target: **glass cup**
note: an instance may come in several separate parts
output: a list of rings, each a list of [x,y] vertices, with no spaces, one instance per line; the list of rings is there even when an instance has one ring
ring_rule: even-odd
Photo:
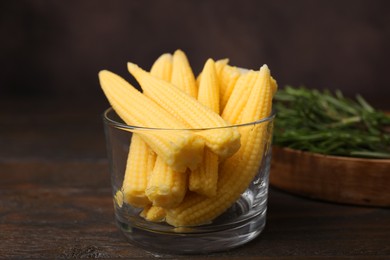
[[[163,222],[150,222],[139,215],[143,209],[132,206],[125,201],[122,187],[127,164],[127,159],[133,134],[143,132],[163,134],[181,131],[196,133],[212,129],[157,129],[126,125],[119,117],[111,107],[104,112],[103,117],[111,178],[115,215],[118,226],[131,243],[140,246],[149,251],[174,254],[192,254],[216,252],[230,249],[244,244],[254,239],[261,233],[265,226],[266,218],[271,152],[271,146],[274,114],[259,121],[228,127],[235,127],[242,135],[256,131],[261,132],[261,141],[254,144],[261,153],[255,158],[251,158],[256,162],[251,164],[254,169],[253,177],[234,203],[209,223],[197,226],[184,226],[176,227]],[[245,168],[250,162],[241,162]],[[231,158],[227,158],[220,162],[221,165]],[[222,195],[217,192],[217,196]]]

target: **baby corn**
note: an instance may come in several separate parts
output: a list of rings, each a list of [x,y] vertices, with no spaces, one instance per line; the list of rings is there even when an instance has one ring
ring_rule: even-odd
[[[151,203],[145,193],[147,182],[155,164],[156,155],[141,138],[138,134],[134,133],[131,141],[124,179],[122,188],[126,202],[136,207],[143,207]],[[162,55],[156,60],[151,69],[151,74],[165,80],[170,80],[172,69],[172,55],[167,53]]]
[[[156,60],[152,66],[150,71],[151,75],[164,80],[169,81],[171,80],[172,70],[173,64],[172,55],[168,53],[164,53],[166,54],[163,54]]]
[[[118,115],[129,125],[143,126],[148,127],[165,128],[168,126],[175,129],[181,129],[188,128],[188,125],[178,120],[150,99],[138,91],[126,81],[114,73],[107,71],[101,71],[99,75],[101,87],[112,106]],[[188,168],[195,169],[201,161],[203,152],[204,142],[198,137],[190,132],[169,130],[165,131],[145,130],[140,131],[132,130],[138,133],[154,152],[163,158],[165,162],[177,171],[183,172]],[[131,109],[127,104],[132,104]]]
[[[206,147],[204,153],[203,161],[198,168],[191,172],[189,180],[189,190],[211,197],[216,195],[218,172],[218,155],[215,154]],[[199,87],[198,98],[199,102],[213,110],[214,112],[219,114],[219,81],[214,62],[212,59],[208,59],[202,72],[202,76]]]
[[[217,192],[218,168],[218,155],[212,152],[206,147],[203,156],[203,161],[198,168],[191,172],[189,182],[189,190],[193,191],[197,193],[211,197],[215,196]],[[202,71],[202,77],[199,84],[198,101],[211,109],[216,113],[219,114],[219,84],[217,72],[215,67],[215,63],[212,59],[208,59]]]
[[[235,67],[229,66],[231,65],[226,64],[222,69],[220,74],[221,84],[221,98],[220,102],[221,106],[221,110],[223,110],[227,103],[233,90],[234,86],[240,75],[240,70]]]
[[[186,93],[195,98],[196,98],[198,92],[195,78],[187,57],[184,52],[180,50],[176,50],[173,55],[173,64],[172,77],[170,81],[171,83],[181,89]]]
[[[185,195],[187,188],[187,173],[180,173],[175,171],[164,162],[161,157],[157,157],[155,165],[151,175],[148,181],[146,189],[146,194],[149,199],[153,204],[155,206],[166,208],[171,208],[177,206],[183,199]]]
[[[165,215],[165,211],[163,208],[155,206],[146,206],[139,215],[149,221],[156,222],[160,222],[164,220],[166,213]]]
[[[154,209],[163,207],[167,208],[175,206],[181,202],[187,189],[187,178],[186,173],[179,174],[181,173],[176,172],[166,165],[164,161],[159,158],[157,158],[156,164],[152,176],[149,180],[147,188],[147,193],[154,206]],[[192,87],[192,84],[194,80],[191,68],[185,55],[182,51],[179,50],[174,53],[173,60],[171,54],[169,60],[167,53],[164,57],[160,57],[155,63],[150,73],[151,75],[169,82],[170,81],[176,81],[178,87],[182,88],[186,92],[190,93],[196,89],[196,86]],[[171,67],[172,80],[170,74],[168,78],[167,73],[158,73],[168,66]],[[155,218],[153,215],[155,210],[148,210],[147,219]]]
[[[128,63],[128,68],[130,72],[137,80],[140,84],[145,94],[161,106],[183,122],[187,124],[192,128],[208,128],[225,127],[229,124],[217,114],[207,107],[203,105],[195,99],[173,85],[167,82],[154,77],[147,72],[143,70],[133,63]],[[203,137],[208,147],[217,154],[223,157],[228,157],[235,153],[240,148],[240,135],[236,128],[221,128],[199,131],[197,134]]]
[[[147,145],[141,138],[138,134],[133,134],[128,157],[123,185],[124,201],[136,207],[143,207],[151,203],[145,193],[146,188],[149,176],[153,169],[155,161],[156,155]]]
[[[233,124],[238,123],[239,116],[248,100],[250,93],[252,88],[255,83],[259,73],[254,71],[250,71],[246,73],[241,75],[237,81],[227,103],[226,104],[222,113],[222,117],[227,121]]]
[[[218,77],[215,66],[215,62],[211,59],[208,59],[204,67],[202,73],[202,77],[199,86],[199,91],[197,99],[203,105],[208,107],[218,115],[220,110],[219,103],[219,97],[220,85]]]
[[[229,61],[228,59],[222,59],[215,62],[215,70],[217,74],[218,78],[220,78],[222,71],[225,65],[227,65]],[[202,72],[201,72],[196,79],[197,86],[199,87],[201,79]],[[222,84],[219,84],[220,90],[220,96],[224,93],[224,89],[222,89]]]

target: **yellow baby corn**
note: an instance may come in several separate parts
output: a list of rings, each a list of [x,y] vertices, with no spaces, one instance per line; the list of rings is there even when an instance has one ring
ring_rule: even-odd
[[[221,71],[220,76],[219,74],[221,85],[220,92],[221,99],[220,101],[221,107],[222,112],[227,103],[233,90],[234,86],[240,75],[240,72],[238,68],[226,64]]]
[[[245,123],[252,122],[259,119],[264,118],[270,115],[272,107],[272,102],[274,87],[276,87],[272,85],[272,81],[269,69],[267,65],[263,65],[260,69],[258,77],[254,86],[251,91],[247,104],[244,109],[241,115],[240,123]]]
[[[163,160],[157,159],[157,163],[153,175],[148,184],[147,191],[149,197],[153,200],[153,204],[158,206],[171,207],[181,202],[187,189],[187,176],[175,176],[180,173],[175,172],[169,167],[165,163]],[[187,93],[191,95],[196,95],[197,90],[193,73],[186,56],[182,51],[178,50],[174,53],[173,59],[170,55],[170,61],[167,57],[168,55],[156,61],[150,73],[151,75],[169,82],[170,81]],[[157,69],[154,69],[160,64],[161,69],[170,65],[171,67],[172,78],[165,75],[159,75]],[[156,210],[148,210],[146,218],[155,218],[154,214]],[[159,208],[161,207],[154,206],[154,209]],[[163,211],[165,217],[165,211]]]
[[[148,182],[146,190],[146,194],[153,205],[165,208],[169,208],[177,206],[183,199],[185,195],[187,188],[187,173],[180,173],[175,171],[170,167],[158,156],[153,170]]]
[[[145,191],[147,184],[148,178],[153,169],[155,161],[156,155],[147,145],[141,138],[138,134],[133,134],[128,157],[122,189],[123,189],[124,197],[125,202],[136,207],[143,207],[151,203],[147,197]]]
[[[228,59],[222,59],[215,62],[215,70],[217,74],[218,78],[219,78],[225,65],[227,65],[229,61]],[[196,82],[199,89],[199,87],[201,79],[202,71],[198,76],[196,80]],[[219,84],[220,88],[220,93],[224,92],[225,91],[221,89],[222,85],[221,87],[222,84]]]
[[[151,203],[145,194],[146,187],[148,178],[152,171],[156,160],[156,155],[141,138],[141,137],[134,133],[131,141],[125,174],[122,188],[126,202],[136,207],[143,207]],[[172,68],[172,55],[167,53],[160,56],[154,63],[151,69],[151,74],[155,76],[166,80],[170,80]]]
[[[180,50],[176,50],[173,55],[173,63],[172,76],[170,82],[174,85],[181,89],[186,93],[195,98],[196,98],[198,92],[195,78],[192,69],[186,56],[184,52]]]
[[[152,76],[147,72],[143,70],[133,63],[128,63],[128,68],[130,72],[137,80],[140,84],[145,94],[176,117],[186,123],[192,128],[203,128],[228,126],[228,123],[224,120],[216,113],[202,104],[192,97],[173,85],[163,80],[161,80]],[[230,156],[238,150],[240,145],[240,135],[236,128],[225,128],[221,129],[215,129],[204,131],[200,131],[199,135],[203,137],[206,142],[206,144],[212,151],[221,156],[226,157]]]
[[[264,146],[268,140],[265,139],[267,129],[267,125],[260,124],[256,126],[252,125],[240,128],[242,137],[242,146],[238,152],[222,164],[218,181],[217,195],[211,198],[205,198],[199,195],[192,193],[185,197],[182,203],[176,208],[167,210],[166,222],[174,226],[193,226],[208,223],[225,211],[236,201],[249,185],[256,174],[263,157]],[[272,93],[270,80],[270,71],[266,65],[261,68],[259,77],[252,89],[250,97],[242,113],[242,122],[251,122],[269,115],[271,112]]]
[[[218,173],[218,169],[219,157],[214,153],[207,148],[205,148],[203,161],[199,167],[195,170],[191,171],[189,179],[189,190],[198,193],[196,194],[204,195],[208,197],[213,197],[216,195],[217,189]]]
[[[220,110],[219,107],[219,93],[220,89],[218,77],[215,66],[215,62],[211,59],[208,59],[204,67],[202,73],[202,77],[199,86],[199,91],[197,99],[200,103],[208,107],[213,111],[218,114]]]
[[[166,214],[164,209],[160,207],[150,205],[145,207],[139,215],[149,221],[156,222],[160,222],[164,220]]]
[[[255,83],[259,73],[260,72],[250,71],[240,76],[236,83],[228,101],[222,113],[222,118],[231,123],[234,124],[238,123],[238,119],[240,115],[247,102],[252,88]]]
[[[230,59],[220,59],[215,62],[215,69],[217,74],[220,75],[221,75],[222,71],[227,64],[228,64],[229,60]],[[222,91],[221,89],[220,92]]]
[[[164,80],[169,81],[171,80],[172,70],[173,64],[172,55],[168,53],[165,53],[160,56],[154,63],[151,68],[150,73],[154,76]]]
[[[112,72],[102,70],[99,74],[100,83],[103,90],[110,103],[116,112],[127,124],[139,126],[163,128],[167,127],[180,129],[187,128],[188,125],[178,120],[165,110],[163,109],[153,101],[138,91],[125,80]],[[163,158],[165,162],[177,171],[184,172],[188,168],[195,169],[201,161],[203,152],[204,142],[199,138],[191,133],[184,131],[147,131],[143,130],[138,133],[154,152]]]
[[[152,177],[149,182],[147,189],[148,196],[153,200],[153,204],[158,206],[171,207],[181,202],[184,197],[187,186],[187,176],[175,176],[180,173],[174,172],[169,166],[168,168],[163,160],[157,159],[157,164]],[[150,74],[158,78],[171,82],[188,94],[194,96],[197,92],[197,88],[192,70],[186,56],[181,50],[177,50],[174,54],[172,60],[172,56],[169,64],[173,67],[172,72],[172,77],[161,77],[160,75],[156,75],[156,70],[152,70],[157,66],[153,66]],[[163,67],[163,63],[160,58],[160,63],[158,59],[155,64],[161,63],[160,67]],[[154,213],[148,210],[149,218],[152,218],[151,214]],[[169,60],[165,57],[166,65]]]
[[[218,156],[212,152],[207,148],[205,150],[203,160],[199,167],[191,172],[189,180],[189,190],[211,197],[215,196],[216,192],[218,175]],[[202,76],[199,87],[198,97],[198,101],[204,105],[212,109],[214,112],[219,114],[219,83],[214,61],[212,59],[208,59],[202,72]]]

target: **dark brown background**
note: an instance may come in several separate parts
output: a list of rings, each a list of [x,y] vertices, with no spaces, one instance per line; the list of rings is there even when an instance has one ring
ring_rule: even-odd
[[[47,259],[92,257],[137,259],[154,258],[152,254],[128,243],[115,225],[101,113],[108,105],[99,85],[97,75],[100,69],[109,69],[127,78],[126,61],[132,61],[147,69],[160,54],[180,48],[186,51],[197,73],[207,58],[230,58],[232,64],[255,69],[267,62],[280,86],[305,84],[313,88],[340,88],[349,96],[360,93],[376,106],[390,111],[389,77],[390,15],[390,0],[327,0],[209,1],[201,0],[195,1],[163,0],[157,1],[123,0],[45,0],[0,0],[0,258],[21,259],[26,258]],[[388,209],[340,205],[302,198],[271,188],[266,229],[259,238],[241,248],[209,256],[221,259],[256,259],[260,256],[266,259],[275,259],[336,257],[388,259],[390,254],[390,218]],[[160,257],[174,259],[189,257],[165,256]],[[205,257],[192,256],[198,260]]]
[[[230,58],[231,64],[255,69],[267,62],[281,87],[287,84],[298,85],[303,84],[312,88],[342,89],[349,96],[360,93],[376,106],[383,109],[390,109],[389,79],[390,41],[390,0],[346,0],[314,1],[310,0],[236,1],[232,0],[218,1],[195,0],[191,1],[167,0],[161,1],[121,0],[107,1],[96,0],[82,1],[10,1],[0,2],[0,56],[0,95],[2,100],[41,98],[50,99],[64,98],[68,101],[82,99],[90,106],[103,107],[108,106],[98,84],[97,74],[100,69],[109,69],[127,78],[126,61],[132,61],[147,69],[160,54],[180,48],[187,53],[194,68],[198,72],[206,58]]]

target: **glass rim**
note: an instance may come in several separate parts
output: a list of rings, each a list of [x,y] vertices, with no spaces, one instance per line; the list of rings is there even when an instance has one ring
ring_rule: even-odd
[[[112,126],[122,129],[133,130],[154,130],[154,131],[158,130],[173,131],[200,131],[218,129],[222,129],[236,127],[242,127],[261,124],[261,123],[270,122],[275,118],[276,114],[277,113],[273,110],[272,110],[270,115],[268,116],[255,121],[240,124],[236,124],[218,127],[195,128],[168,128],[148,127],[142,126],[128,125],[125,123],[119,122],[109,117],[108,114],[111,112],[115,112],[113,113],[117,114],[113,108],[114,107],[108,107],[103,113],[103,119],[106,124]]]

